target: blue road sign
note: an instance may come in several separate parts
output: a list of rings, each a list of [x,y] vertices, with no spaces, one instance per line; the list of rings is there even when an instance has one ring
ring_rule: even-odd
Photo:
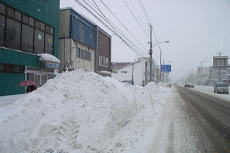
[[[161,72],[171,72],[171,65],[161,65]]]

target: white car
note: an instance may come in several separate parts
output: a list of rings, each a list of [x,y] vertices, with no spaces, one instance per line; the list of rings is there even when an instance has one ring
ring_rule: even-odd
[[[214,85],[214,93],[224,93],[222,94],[226,93],[224,94],[229,94],[229,86],[227,84],[223,83],[218,83]]]

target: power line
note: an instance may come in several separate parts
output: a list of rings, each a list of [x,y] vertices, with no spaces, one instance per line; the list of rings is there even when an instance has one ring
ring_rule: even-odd
[[[101,0],[100,0],[101,2],[104,6],[115,18],[122,26],[124,29],[125,27],[125,29],[133,38],[138,44],[142,46],[142,44],[134,35],[122,22],[116,15],[108,6],[109,5],[107,5]],[[96,2],[94,0],[92,1]],[[144,48],[146,49],[147,48],[143,47]]]
[[[123,38],[115,31],[110,27],[96,15],[88,8],[82,3],[78,0],[75,0],[75,2],[79,4],[79,5],[85,9],[92,15],[100,22],[112,32],[120,39],[123,41],[121,42],[123,42],[131,49],[137,54],[142,56],[140,52],[139,54],[139,52],[136,48],[131,45]]]
[[[96,8],[101,14],[101,15],[93,8],[86,2],[83,0],[86,4],[87,5],[102,18],[117,32],[118,35],[118,32],[130,43],[134,46],[139,50],[142,50],[137,46],[133,43],[133,42],[128,39],[126,35],[124,35],[124,33],[110,21],[104,14],[100,9],[98,5],[96,4],[94,0],[93,1],[94,5]],[[89,1],[92,6],[93,4]]]
[[[134,18],[137,23],[144,33],[148,33],[146,31],[139,21],[135,15],[132,10],[126,2],[125,0],[122,0],[125,5],[128,9]]]
[[[151,23],[149,16],[141,0],[138,0],[141,7],[148,22]]]

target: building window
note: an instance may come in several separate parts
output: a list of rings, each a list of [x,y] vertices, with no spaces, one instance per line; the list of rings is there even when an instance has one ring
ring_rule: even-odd
[[[109,62],[108,58],[101,56],[99,56],[99,66],[108,67],[109,66]]]
[[[16,49],[20,49],[20,44],[21,28],[21,23],[9,18],[7,18],[6,27],[6,46],[7,48]]]
[[[19,21],[21,21],[22,15],[20,12],[16,11],[15,12],[15,19]]]
[[[81,56],[81,49],[77,47],[76,50],[76,57],[80,58]]]
[[[5,5],[1,3],[0,4],[0,13],[5,14]]]
[[[34,80],[34,73],[27,73],[27,80],[35,81]]]
[[[44,53],[44,32],[41,31],[36,29],[35,31],[34,40],[34,49],[35,53],[40,53],[38,54],[43,53]]]
[[[53,39],[54,32],[54,28],[40,21],[34,19],[33,17],[29,17],[28,15],[24,14],[21,12],[10,7],[6,7],[6,5],[2,3],[0,3],[0,46],[1,46],[13,49],[21,50],[26,52],[35,53],[46,53],[53,54],[53,47],[54,37]],[[5,15],[6,12],[6,17]]]
[[[29,22],[29,17],[27,15],[23,15],[22,20],[23,23],[28,24]]]
[[[5,16],[1,15],[0,16],[0,46],[5,46]]]
[[[32,53],[33,51],[33,35],[34,29],[31,27],[27,25],[23,24],[22,25],[22,36],[21,49],[24,51]]]
[[[31,17],[29,17],[29,24],[30,26],[34,26],[34,19]]]
[[[7,73],[24,73],[24,66],[15,65],[7,64],[0,64],[0,72]]]
[[[45,31],[45,24],[41,22],[36,20],[35,23],[35,27],[43,31]]]
[[[53,54],[53,36],[49,34],[46,33],[45,36],[45,52],[49,54]]]
[[[13,18],[14,18],[14,9],[9,7],[7,7],[7,16]]]

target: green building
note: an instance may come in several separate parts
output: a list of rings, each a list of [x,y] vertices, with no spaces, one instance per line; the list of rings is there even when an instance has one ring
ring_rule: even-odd
[[[48,79],[53,78],[55,70],[58,68],[58,64],[57,60],[52,60],[58,56],[58,15],[60,0],[0,0],[0,96],[18,94],[25,93],[25,87],[19,86],[19,82],[26,80],[31,80],[36,82],[37,86],[43,85]]]

